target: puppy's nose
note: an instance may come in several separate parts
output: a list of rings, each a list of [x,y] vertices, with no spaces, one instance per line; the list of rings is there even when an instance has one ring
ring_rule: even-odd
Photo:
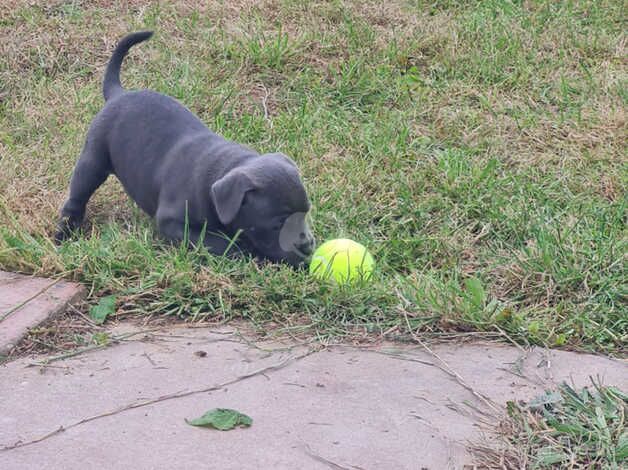
[[[297,247],[300,251],[306,255],[310,255],[314,250],[315,245],[314,238],[310,235],[304,235],[301,242],[297,245]]]

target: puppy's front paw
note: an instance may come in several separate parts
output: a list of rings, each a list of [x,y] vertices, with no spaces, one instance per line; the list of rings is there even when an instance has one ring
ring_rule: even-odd
[[[67,216],[63,216],[59,221],[57,225],[54,238],[55,244],[59,245],[64,241],[69,238],[80,228],[81,222],[77,220]]]

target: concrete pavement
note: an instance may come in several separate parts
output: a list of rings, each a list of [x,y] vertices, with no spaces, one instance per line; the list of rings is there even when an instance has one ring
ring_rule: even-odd
[[[33,359],[23,358],[0,366],[0,448],[18,446],[0,453],[0,468],[13,469],[243,469],[428,469],[463,468],[472,461],[465,444],[480,437],[479,423],[491,413],[490,407],[445,371],[438,359],[419,347],[387,344],[365,350],[341,345],[311,354],[305,346],[269,344],[255,346],[230,330],[174,327],[133,336],[114,346],[50,363],[47,367],[31,366]],[[600,376],[606,384],[628,388],[628,367],[623,363],[597,356],[538,349],[524,354],[519,348],[492,344],[440,344],[432,349],[476,391],[503,407],[507,400],[532,398],[565,379],[579,386],[587,385],[590,376]],[[211,408],[234,408],[254,418],[252,427],[223,431],[188,426],[183,419],[198,417]],[[61,428],[67,429],[37,443],[21,446]]]

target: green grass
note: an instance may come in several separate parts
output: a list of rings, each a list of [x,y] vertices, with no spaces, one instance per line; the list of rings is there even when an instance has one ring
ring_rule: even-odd
[[[628,434],[625,423],[628,416],[628,396],[617,388],[603,386],[593,381],[591,386],[576,390],[564,383],[558,390],[550,391],[528,403],[508,402],[508,417],[501,425],[505,438],[501,445],[479,446],[475,449],[480,468],[511,468],[618,469],[625,468],[628,463]]]
[[[405,1],[381,2],[262,0],[232,4],[209,0],[202,9],[184,0],[161,4],[138,2],[122,8],[99,2],[18,2],[17,8],[0,7],[0,251],[0,268],[77,279],[89,286],[92,300],[109,293],[118,296],[118,311],[210,320],[249,319],[261,328],[337,337],[355,333],[404,332],[408,324],[419,333],[491,331],[520,341],[616,353],[627,341],[626,270],[626,65],[625,9],[616,1]],[[110,179],[89,203],[86,235],[56,250],[49,239],[89,122],[102,104],[100,86],[104,65],[116,40],[131,30],[155,28],[154,39],[133,49],[123,68],[122,81],[129,88],[148,87],[178,98],[218,133],[263,151],[282,151],[298,161],[313,205],[314,227],[318,240],[349,236],[369,246],[379,263],[372,285],[351,290],[322,284],[288,268],[215,258],[204,252],[162,246],[151,222],[132,205],[116,181]]]

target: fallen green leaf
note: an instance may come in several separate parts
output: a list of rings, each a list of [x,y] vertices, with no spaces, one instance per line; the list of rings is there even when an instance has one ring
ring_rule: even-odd
[[[109,295],[111,296],[104,297],[100,299],[97,305],[91,307],[89,312],[90,316],[94,322],[98,324],[102,324],[106,320],[107,316],[115,312],[116,295]]]
[[[185,419],[187,423],[194,426],[212,427],[219,430],[230,430],[238,426],[248,427],[252,425],[252,420],[250,417],[235,410],[231,409],[216,408],[209,411],[200,417],[192,420]]]

